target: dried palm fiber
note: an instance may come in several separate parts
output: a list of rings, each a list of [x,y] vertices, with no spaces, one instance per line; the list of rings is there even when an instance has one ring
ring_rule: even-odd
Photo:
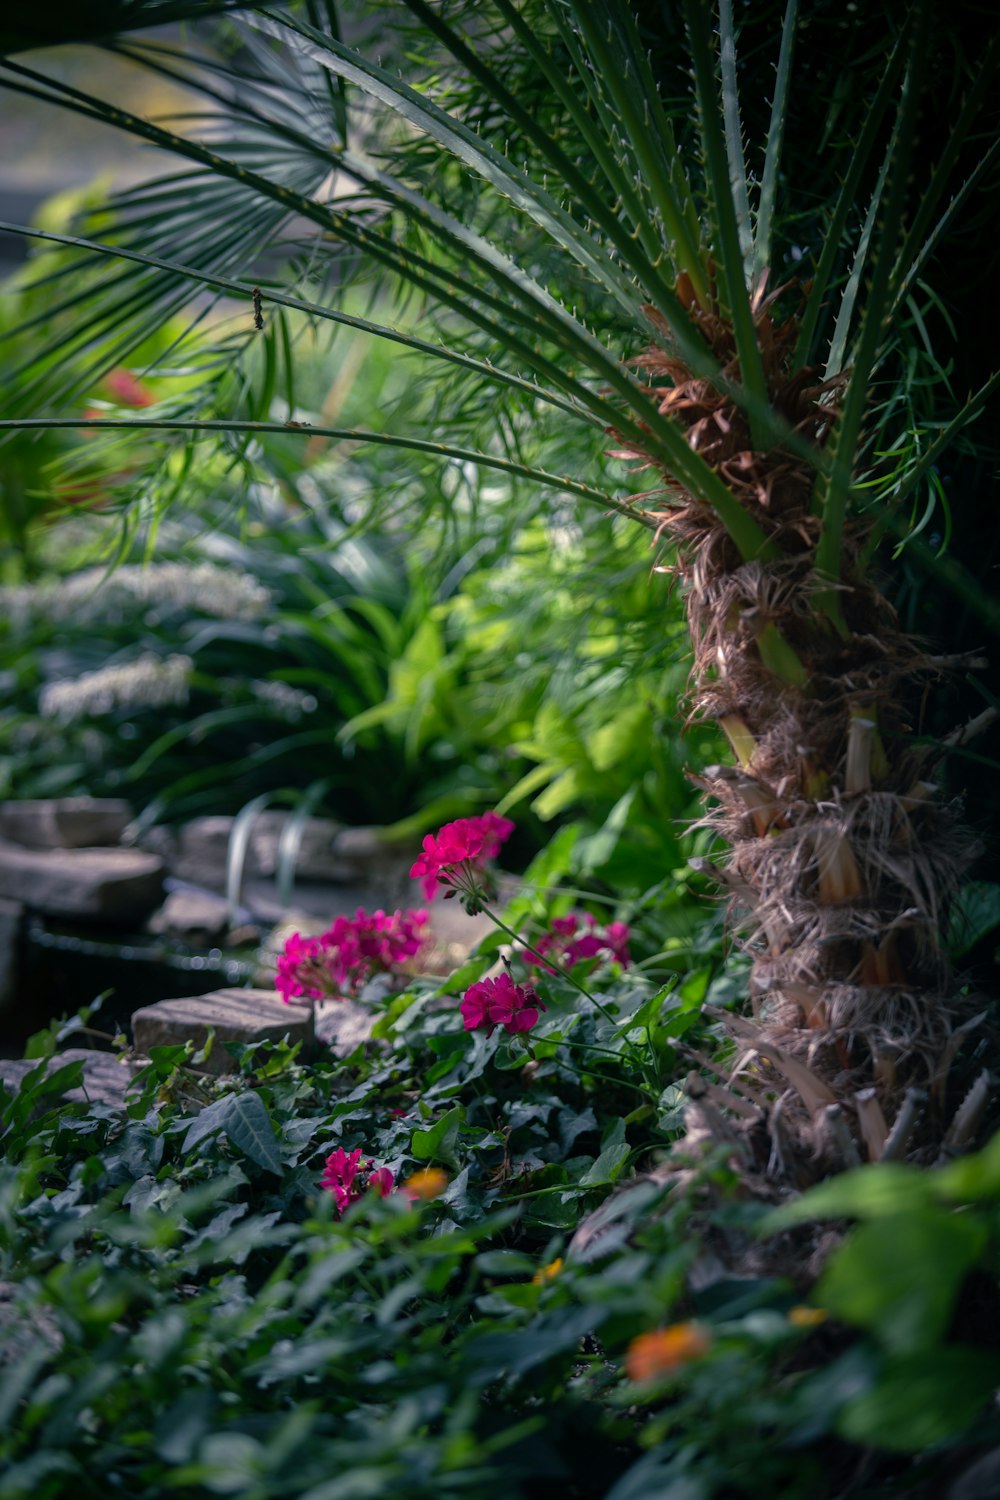
[[[887,1154],[931,1161],[954,1145],[953,1116],[962,1109],[962,1145],[969,1145],[969,1121],[982,1121],[988,1087],[978,1079],[974,1103],[961,1107],[978,1073],[974,1006],[951,986],[942,936],[954,895],[975,849],[955,806],[940,798],[930,780],[930,753],[911,744],[913,694],[955,667],[900,629],[894,612],[863,563],[864,528],[854,520],[845,525],[839,599],[846,630],[838,633],[817,608],[816,550],[822,523],[811,511],[815,470],[788,449],[754,450],[745,413],[712,383],[690,374],[661,323],[664,339],[634,362],[646,370],[661,410],[684,429],[688,442],[715,470],[780,552],[778,561],[745,561],[712,509],[664,473],[657,512],[660,537],[672,543],[672,567],[683,579],[693,648],[692,718],[716,720],[730,739],[737,765],[709,767],[696,779],[707,797],[704,822],[716,829],[730,851],[722,866],[703,864],[729,894],[731,911],[752,960],[749,1017],[724,1017],[737,1048],[732,1077],[761,1106],[770,1127],[757,1135],[756,1166],[778,1180],[799,1187],[832,1170]],[[797,319],[775,323],[770,299],[754,308],[757,333],[771,407],[807,442],[822,448],[836,414],[837,383],[821,384],[813,370],[790,371]],[[699,305],[682,279],[679,289],[729,382],[740,377],[732,332],[724,317]],[[784,675],[768,666],[768,642],[779,633],[806,670]],[[651,468],[652,457],[632,446],[615,450]]]

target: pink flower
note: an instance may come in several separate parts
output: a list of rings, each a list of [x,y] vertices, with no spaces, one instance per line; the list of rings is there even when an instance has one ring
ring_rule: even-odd
[[[367,1182],[367,1189],[376,1189],[381,1197],[386,1198],[392,1193],[395,1185],[394,1174],[386,1166],[370,1172]]]
[[[465,1029],[470,1031],[484,1028],[489,1036],[497,1026],[502,1026],[511,1034],[530,1031],[538,1021],[539,1013],[545,1007],[531,986],[518,986],[505,972],[494,979],[485,979],[471,986],[467,991],[460,1007]]]
[[[315,999],[325,998],[333,992],[336,980],[323,939],[316,937],[304,937],[298,932],[287,939],[277,967],[276,986],[286,1004],[296,997]]]
[[[342,1214],[351,1203],[360,1199],[365,1191],[374,1188],[384,1198],[389,1196],[395,1186],[393,1174],[386,1166],[373,1170],[374,1162],[361,1163],[361,1147],[348,1154],[342,1148],[338,1148],[326,1158],[321,1187],[334,1196],[338,1212]],[[368,1174],[362,1182],[358,1181],[358,1173],[362,1170]]]
[[[571,913],[566,916],[552,919],[550,932],[544,934],[533,943],[534,953],[524,953],[526,963],[550,972],[557,972],[542,960],[550,956],[554,961],[570,967],[579,962],[593,958],[616,961],[626,968],[631,962],[628,944],[630,929],[624,922],[612,922],[602,931],[592,914]]]
[[[120,405],[138,408],[148,407],[154,403],[155,398],[153,392],[124,367],[116,367],[105,376],[104,385],[110,396]]]
[[[278,965],[276,986],[286,1003],[298,996],[314,999],[339,998],[356,995],[376,973],[396,974],[427,942],[425,910],[398,910],[389,915],[380,910],[370,914],[359,907],[354,917],[338,917],[327,932],[318,937],[306,938],[297,933],[288,939]]]
[[[423,851],[411,868],[411,877],[422,881],[425,896],[430,899],[439,883],[474,895],[485,876],[484,861],[495,858],[503,844],[514,830],[514,822],[491,811],[484,814],[457,820],[442,827],[436,835],[426,835],[423,841]]]
[[[333,1194],[339,1212],[343,1213],[350,1203],[360,1195],[360,1191],[354,1188],[354,1183],[358,1171],[361,1155],[361,1148],[357,1148],[348,1155],[342,1148],[338,1148],[326,1158],[324,1173],[321,1179],[321,1187]]]

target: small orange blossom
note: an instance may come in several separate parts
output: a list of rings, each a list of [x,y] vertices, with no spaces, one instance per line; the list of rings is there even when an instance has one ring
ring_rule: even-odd
[[[562,1257],[558,1257],[551,1262],[539,1269],[532,1277],[532,1284],[541,1285],[555,1278],[561,1270],[564,1263]]]
[[[684,1322],[640,1335],[629,1344],[625,1359],[625,1370],[630,1380],[641,1383],[650,1381],[663,1374],[675,1371],[708,1352],[711,1342],[707,1333],[694,1322]]]
[[[433,1167],[420,1170],[408,1178],[402,1185],[402,1190],[412,1201],[430,1201],[441,1196],[448,1187],[449,1177],[442,1169]]]
[[[826,1321],[829,1316],[825,1309],[804,1305],[797,1305],[788,1310],[788,1320],[794,1327],[807,1328],[814,1327]]]

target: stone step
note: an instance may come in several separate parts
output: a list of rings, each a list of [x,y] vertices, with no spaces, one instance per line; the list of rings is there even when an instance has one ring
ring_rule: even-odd
[[[81,796],[69,798],[24,800],[0,803],[0,837],[30,848],[43,849],[60,849],[117,846],[132,816],[130,805],[122,799],[102,799]]]
[[[117,1108],[125,1106],[128,1087],[142,1061],[121,1061],[115,1054],[80,1048],[70,1048],[56,1054],[48,1060],[48,1069],[53,1070],[76,1061],[83,1061],[83,1086],[70,1089],[63,1096],[66,1100],[88,1103],[99,1103]],[[24,1077],[38,1067],[39,1059],[24,1060],[0,1060],[0,1081],[9,1092],[15,1092],[19,1089]]]
[[[30,849],[0,838],[0,896],[22,902],[29,909],[50,916],[93,919],[102,922],[123,924],[143,921],[161,901],[165,870],[162,860],[153,854],[130,848]]]
[[[328,818],[308,818],[299,826],[294,867],[296,881],[320,881],[338,886],[405,881],[414,856],[414,841],[388,842],[378,827],[348,827]],[[227,860],[236,819],[231,816],[214,815],[197,818],[177,828],[154,827],[143,836],[142,846],[164,857],[174,875],[198,885],[221,889],[226,876]],[[278,870],[281,843],[293,813],[279,810],[262,811],[245,826],[247,841],[245,875],[272,878]]]
[[[215,1031],[215,1042],[208,1058],[200,1067],[206,1072],[220,1074],[234,1070],[234,1060],[223,1044],[229,1042],[248,1044],[287,1037],[290,1043],[302,1042],[302,1056],[312,1056],[315,1050],[315,1027],[312,1006],[286,1005],[273,990],[229,988],[196,997],[164,1000],[136,1011],[132,1017],[133,1042],[138,1053],[148,1053],[151,1047],[182,1044],[191,1039],[197,1051],[205,1044],[210,1026]]]

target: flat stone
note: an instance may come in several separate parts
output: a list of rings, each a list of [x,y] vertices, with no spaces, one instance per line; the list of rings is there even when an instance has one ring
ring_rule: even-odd
[[[222,1044],[228,1042],[247,1044],[288,1039],[290,1043],[302,1042],[305,1055],[311,1054],[316,1043],[312,1006],[286,1005],[274,990],[232,988],[219,990],[197,997],[165,1000],[136,1011],[132,1017],[133,1040],[137,1051],[148,1054],[152,1047],[182,1044],[191,1039],[198,1050],[204,1045],[210,1027],[215,1031],[215,1044],[206,1062],[200,1066],[207,1072],[220,1074],[233,1070],[233,1058]]]
[[[19,902],[0,897],[0,1013],[13,1002],[17,975],[20,938],[25,907]]]
[[[161,901],[165,866],[158,857],[132,848],[105,848],[34,850],[0,839],[0,896],[18,899],[29,909],[51,916],[90,918],[111,922],[129,922],[144,919]]]
[[[120,1061],[115,1054],[80,1048],[69,1048],[48,1059],[48,1070],[53,1070],[77,1061],[83,1061],[83,1081],[81,1086],[67,1090],[63,1096],[66,1100],[87,1103],[99,1103],[117,1108],[125,1106],[127,1089],[139,1064]],[[17,1092],[24,1077],[39,1066],[38,1059],[0,1061],[0,1079],[9,1092]]]
[[[189,938],[217,939],[227,932],[231,921],[231,910],[226,898],[208,891],[181,889],[171,892],[161,908],[147,922],[147,930],[156,934],[167,934]]]
[[[325,1003],[318,1007],[315,1024],[317,1040],[326,1044],[336,1057],[345,1058],[355,1051],[358,1046],[368,1041],[378,1013],[354,1001],[344,1000]]]
[[[117,846],[132,817],[132,811],[128,803],[120,799],[98,799],[82,796],[70,798],[11,801],[0,804],[0,837],[31,848],[44,849],[83,848]]]
[[[322,881],[338,885],[381,880],[385,874],[410,865],[415,857],[413,845],[385,842],[380,829],[372,827],[345,827],[332,819],[308,818],[302,825],[294,867],[295,881]],[[155,829],[144,838],[143,844],[166,858],[175,876],[220,890],[225,879],[227,857],[234,821],[230,816],[209,816],[192,820],[175,832]],[[246,879],[274,877],[279,866],[281,837],[292,814],[283,810],[262,811],[251,824],[244,873]]]

